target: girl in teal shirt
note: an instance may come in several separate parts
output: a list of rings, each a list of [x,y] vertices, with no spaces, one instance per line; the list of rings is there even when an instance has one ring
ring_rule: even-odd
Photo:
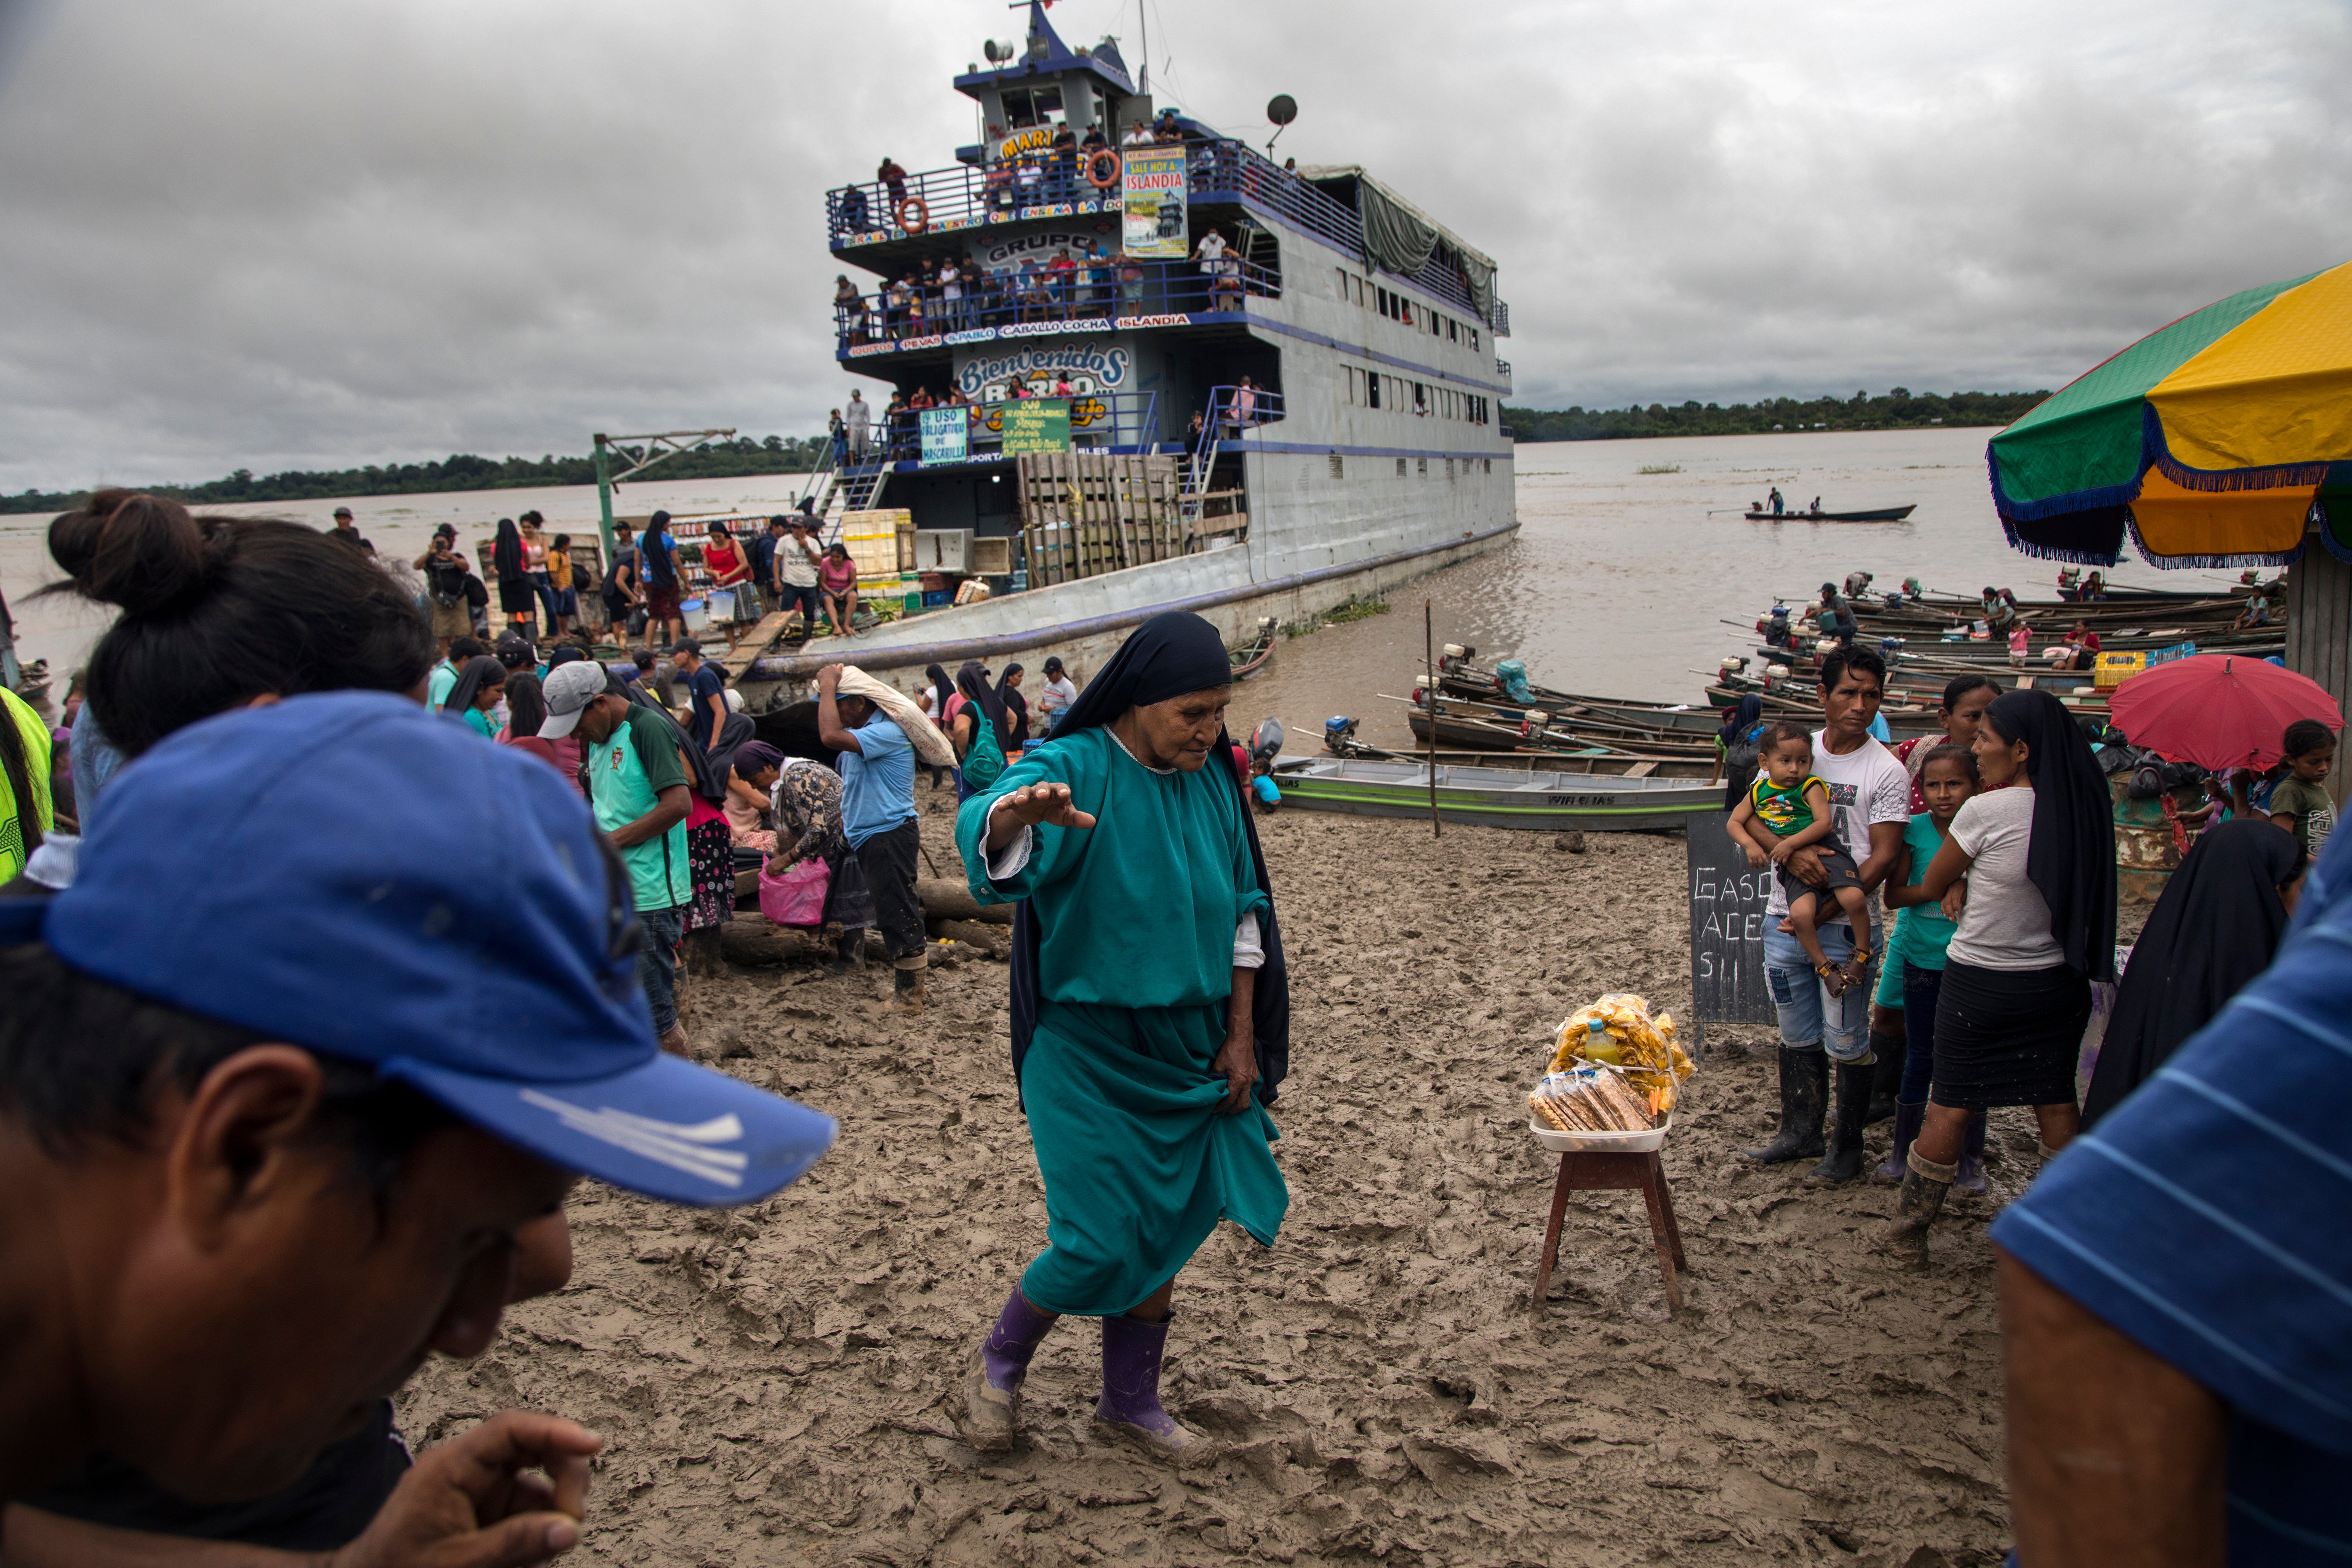
[[[1948,947],[1957,930],[1954,896],[1930,903],[1918,889],[1959,807],[1980,785],[1973,752],[1967,747],[1948,743],[1932,750],[1922,768],[1917,786],[1929,809],[1911,816],[1886,886],[1885,903],[1901,913],[1888,940],[1887,970],[1902,976],[1902,1006],[1906,1022],[1904,1069],[1898,1098],[1895,1137],[1889,1158],[1873,1175],[1881,1182],[1899,1183],[1906,1167],[1907,1151],[1924,1119],[1933,1068],[1933,1027]],[[1958,1184],[1970,1193],[1985,1190],[1981,1155],[1987,1121],[1981,1110],[1971,1118]]]

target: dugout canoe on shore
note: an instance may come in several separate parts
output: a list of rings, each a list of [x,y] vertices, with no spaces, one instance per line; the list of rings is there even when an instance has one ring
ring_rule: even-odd
[[[1437,816],[1444,822],[1513,829],[1611,831],[1654,830],[1684,826],[1690,816],[1721,811],[1724,789],[1719,783],[1654,776],[1605,778],[1560,771],[1439,764],[1435,770]],[[1285,807],[1368,816],[1426,817],[1431,810],[1431,770],[1426,764],[1317,755],[1280,757],[1272,769]]]

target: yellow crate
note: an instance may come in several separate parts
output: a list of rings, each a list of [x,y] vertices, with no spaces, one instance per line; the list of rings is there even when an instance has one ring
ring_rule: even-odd
[[[2107,689],[2116,687],[2145,669],[2147,657],[2144,651],[2104,652],[2098,655],[2094,671],[2095,689]]]
[[[839,537],[863,575],[887,575],[912,566],[914,521],[909,509],[882,509],[845,512]]]

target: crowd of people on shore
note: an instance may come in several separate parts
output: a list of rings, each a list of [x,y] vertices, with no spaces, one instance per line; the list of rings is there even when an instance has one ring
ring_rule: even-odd
[[[1288,1052],[1287,972],[1244,757],[1223,728],[1232,672],[1217,630],[1181,612],[1147,620],[1082,690],[1048,660],[1033,706],[1021,667],[929,668],[919,700],[852,668],[818,674],[815,758],[763,742],[691,638],[673,644],[664,703],[651,648],[609,668],[576,644],[449,637],[364,550],[291,522],[192,515],[175,502],[112,490],[52,524],[49,548],[74,592],[119,612],[79,683],[60,772],[46,728],[7,695],[0,875],[0,1314],[18,1327],[0,1352],[0,1497],[10,1565],[173,1559],[175,1538],[315,1552],[367,1541],[373,1562],[541,1561],[576,1544],[594,1436],[556,1418],[508,1412],[409,1463],[387,1400],[425,1353],[478,1354],[508,1303],[561,1287],[571,1267],[561,1205],[579,1174],[680,1204],[751,1203],[806,1171],[835,1135],[824,1116],[693,1064],[677,1002],[677,952],[733,910],[739,851],[772,874],[822,867],[835,973],[858,969],[873,931],[894,973],[887,1007],[925,1007],[917,769],[955,771],[957,844],[974,900],[1013,903],[1013,1064],[1046,1197],[1047,1236],[947,1394],[961,1436],[985,1455],[1015,1446],[1029,1362],[1065,1315],[1102,1319],[1100,1421],[1145,1453],[1186,1465],[1208,1449],[1159,1399],[1179,1274],[1221,1217],[1271,1246],[1288,1200],[1268,1143]],[[1764,940],[1780,1028],[1778,1131],[1750,1156],[1828,1186],[1860,1178],[1864,1128],[1894,1118],[1896,1205],[1875,1245],[1917,1268],[1992,1109],[2030,1108],[2047,1167],[2000,1217],[2012,1508],[2023,1563],[2295,1561],[2350,1550],[2339,1501],[2351,1470],[2351,1078],[2341,1019],[2352,1002],[2352,858],[2326,805],[2334,734],[2290,731],[2270,800],[2204,830],[2165,890],[2117,982],[2115,843],[2106,778],[2075,718],[2048,694],[1963,676],[1943,693],[1941,733],[1890,748],[1871,737],[1886,671],[1867,649],[1823,659],[1821,729],[1742,733],[1766,762],[1740,831],[1777,876],[1772,914],[1814,907]],[[2087,1101],[2075,1093],[2085,1027],[2100,986],[2116,986]]]
[[[1777,1132],[1746,1155],[1766,1166],[1811,1160],[1805,1184],[1831,1187],[1863,1176],[1864,1128],[1892,1119],[1892,1151],[1874,1174],[1900,1190],[1874,1245],[1903,1265],[1926,1268],[1937,1221],[1954,1189],[1982,1191],[1985,1112],[2031,1108],[2044,1170],[1991,1228],[2002,1258],[2013,1511],[2021,1563],[2213,1562],[2268,1562],[2312,1561],[2352,1547],[2336,1502],[2352,1474],[2348,1332],[2352,1332],[2352,1163],[2345,1160],[2352,1084],[2339,1018],[2352,1001],[2352,854],[2330,842],[2334,731],[2312,720],[2290,727],[2269,798],[2204,828],[2167,885],[2118,977],[2116,842],[2110,788],[2082,722],[2051,694],[1962,674],[1943,693],[1940,733],[1887,747],[1871,735],[1886,674],[1875,652],[1838,647],[1822,658],[1821,728],[1762,722],[1759,705],[1741,705],[1722,737],[1757,773],[1732,785],[1749,859],[1776,868],[1763,950],[1779,1025]],[[2085,1096],[2077,1089],[2097,995],[2108,1000]],[[1853,907],[1856,887],[1884,910]]]
[[[410,1463],[387,1399],[425,1353],[479,1354],[509,1303],[562,1287],[571,1266],[562,1196],[582,1174],[673,1203],[755,1203],[823,1157],[832,1121],[690,1062],[676,1002],[675,954],[709,894],[731,910],[738,842],[771,865],[824,867],[836,973],[858,968],[871,926],[895,973],[889,1006],[924,1006],[915,768],[953,767],[972,896],[1018,901],[1014,1058],[1046,1186],[1049,1237],[952,1394],[969,1440],[990,1453],[1012,1445],[1028,1356],[1061,1315],[1103,1318],[1104,1426],[1150,1454],[1178,1459],[1202,1442],[1158,1397],[1175,1276],[1222,1215],[1271,1244],[1286,1202],[1266,1111],[1286,1059],[1287,998],[1268,881],[1222,721],[1232,678],[1220,634],[1189,614],[1148,621],[1083,692],[1055,659],[1031,709],[1019,666],[926,691],[957,744],[903,691],[832,665],[816,678],[819,760],[761,741],[689,638],[673,649],[682,717],[629,671],[566,643],[448,637],[367,554],[293,522],[193,515],[173,501],[113,490],[53,523],[50,547],[73,592],[115,609],[70,714],[67,811],[47,793],[49,733],[7,697],[5,817],[18,836],[0,882],[0,1163],[15,1200],[0,1213],[0,1312],[18,1329],[0,1352],[0,1501],[10,1564],[175,1560],[209,1540],[215,1563],[353,1546],[370,1563],[541,1562],[577,1544],[594,1436],[558,1418],[507,1412]],[[1181,1181],[1133,1180],[1139,1147]]]

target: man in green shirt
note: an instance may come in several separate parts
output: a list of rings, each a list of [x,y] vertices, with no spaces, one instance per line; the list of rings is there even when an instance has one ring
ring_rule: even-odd
[[[580,660],[551,669],[542,688],[549,715],[540,732],[542,739],[562,739],[577,730],[594,819],[628,872],[634,905],[650,938],[639,954],[639,972],[651,1006],[654,1027],[663,1048],[684,1056],[688,1043],[677,1016],[675,989],[677,946],[682,939],[684,909],[692,898],[686,822],[690,811],[688,775],[676,724],[656,710],[631,703],[625,687],[600,663]]]

